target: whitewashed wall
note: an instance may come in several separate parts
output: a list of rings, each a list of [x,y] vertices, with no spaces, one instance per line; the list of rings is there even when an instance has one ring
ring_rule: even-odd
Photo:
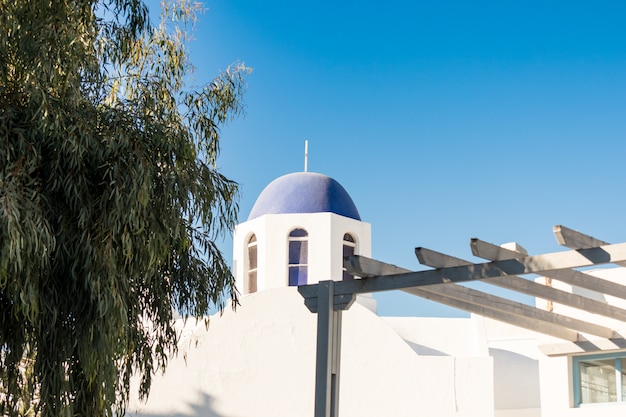
[[[371,224],[332,213],[319,213],[299,214],[268,214],[240,224],[236,227],[233,242],[233,262],[238,289],[243,293],[243,287],[246,271],[247,242],[253,232],[257,237],[258,257],[257,287],[259,291],[266,289],[288,286],[288,235],[294,228],[303,228],[308,232],[309,260],[308,283],[316,283],[322,280],[332,279],[337,281],[342,279],[342,257],[343,237],[346,232],[352,234],[357,240],[356,254],[371,257]]]
[[[165,375],[156,377],[147,405],[133,401],[128,414],[146,417],[176,416],[245,417],[313,417],[316,317],[306,309],[296,288],[289,287],[243,296],[242,305],[235,313],[228,311],[221,317],[212,317],[208,332],[202,324],[195,326],[189,323],[184,331],[179,356],[172,359]],[[340,417],[421,416],[446,417],[493,417],[493,402],[492,361],[487,355],[462,358],[451,356],[420,356],[384,321],[359,304],[355,304],[344,314],[341,374]]]
[[[566,353],[568,347],[571,352],[551,357],[543,356],[540,362],[541,393],[542,417],[614,417],[626,415],[626,403],[591,404],[574,407],[573,392],[572,355],[584,353],[572,343],[566,343],[553,338],[541,337],[536,343],[546,351],[561,350]],[[625,323],[615,320],[576,309],[555,304],[554,312],[606,325],[619,331],[622,335],[626,335]],[[608,297],[585,289],[579,288],[553,280],[552,285],[560,289],[589,297],[621,307],[626,309],[626,301],[615,297]],[[586,272],[607,280],[626,285],[626,268],[609,268]],[[607,343],[597,341],[597,337],[586,335],[589,340],[599,345],[610,347]],[[537,305],[541,308],[546,308],[546,303],[539,299]],[[590,354],[607,352],[587,352]]]

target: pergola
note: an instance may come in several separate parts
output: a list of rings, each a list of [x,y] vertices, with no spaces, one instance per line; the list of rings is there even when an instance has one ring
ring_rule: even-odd
[[[302,286],[298,289],[310,311],[318,314],[315,403],[315,417],[338,417],[338,406],[341,335],[341,315],[355,300],[357,294],[393,290],[399,290],[460,309],[562,339],[582,351],[626,348],[626,339],[615,330],[603,325],[542,309],[464,286],[458,283],[481,281],[511,290],[620,321],[626,321],[626,310],[591,298],[565,291],[519,276],[536,274],[603,294],[626,299],[626,286],[590,275],[575,269],[606,264],[626,265],[626,243],[611,244],[562,226],[555,226],[554,230],[558,243],[573,250],[530,256],[521,251],[512,250],[476,239],[471,239],[470,244],[473,255],[489,261],[482,263],[474,263],[421,247],[414,249],[420,264],[436,269],[412,271],[379,261],[359,256],[352,256],[344,260],[347,271],[362,278],[349,281],[322,281],[316,284]],[[586,335],[596,338],[592,342]]]

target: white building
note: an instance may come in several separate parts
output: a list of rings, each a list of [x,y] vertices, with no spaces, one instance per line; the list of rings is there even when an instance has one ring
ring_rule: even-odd
[[[321,174],[302,172],[284,176],[269,184],[259,197],[247,220],[236,227],[234,238],[234,272],[242,297],[239,309],[211,318],[208,331],[203,323],[178,323],[181,333],[179,355],[172,358],[165,374],[155,377],[148,403],[132,402],[127,415],[156,416],[265,417],[313,417],[315,380],[316,315],[307,310],[296,286],[331,279],[337,281],[355,279],[343,269],[343,257],[354,254],[371,257],[371,226],[362,221],[352,199],[338,182]],[[626,344],[619,334],[612,340],[589,337],[586,343],[567,342],[477,315],[465,319],[376,316],[374,299],[365,294],[343,314],[339,413],[340,417],[395,416],[555,417],[616,416],[626,413],[626,383],[620,358],[626,357]],[[584,311],[542,303],[541,308],[599,322],[621,330],[624,321],[602,318]],[[552,286],[620,307],[623,301],[555,282]],[[622,267],[597,271],[606,280],[617,283],[626,279]]]

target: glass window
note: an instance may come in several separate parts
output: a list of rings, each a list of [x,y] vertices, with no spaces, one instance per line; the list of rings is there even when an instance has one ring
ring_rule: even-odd
[[[294,229],[289,235],[288,258],[288,277],[290,286],[307,285],[308,265],[308,233],[303,229]]]
[[[248,255],[247,258],[247,274],[245,284],[244,293],[253,293],[257,291],[257,246],[258,248],[256,236],[253,234],[248,241],[247,248]]]
[[[355,254],[356,244],[354,237],[350,234],[346,233],[343,237],[343,258],[351,256]],[[354,275],[348,273],[344,267],[343,270],[343,275],[342,280],[350,280],[354,279]]]
[[[619,402],[626,401],[626,380],[623,369],[626,365],[626,352],[608,354],[577,356],[573,357],[574,387],[574,402],[576,406],[587,404]]]

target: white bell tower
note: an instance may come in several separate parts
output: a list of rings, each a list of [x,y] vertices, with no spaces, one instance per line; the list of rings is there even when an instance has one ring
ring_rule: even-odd
[[[244,295],[273,288],[310,284],[329,279],[337,281],[354,278],[343,270],[343,257],[353,254],[371,257],[371,227],[369,223],[363,222],[350,196],[338,182],[325,175],[309,172],[299,172],[283,176],[270,183],[259,196],[247,220],[235,227],[234,238],[233,264],[237,288]]]

